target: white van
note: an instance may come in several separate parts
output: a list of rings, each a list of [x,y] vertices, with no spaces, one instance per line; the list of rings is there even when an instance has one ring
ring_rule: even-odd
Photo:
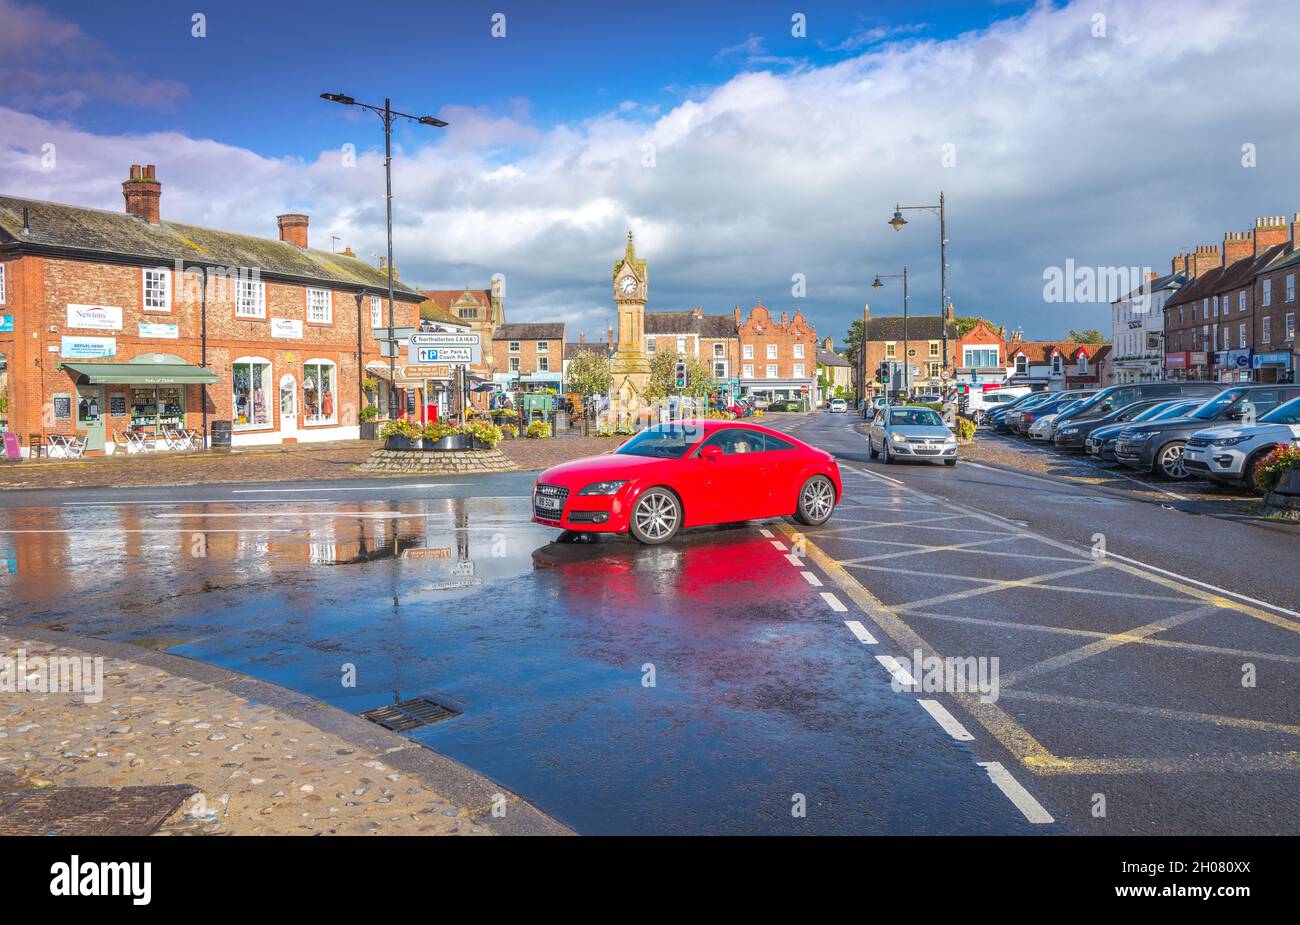
[[[1002,405],[1029,393],[1031,389],[1027,387],[1008,387],[980,392],[971,391],[966,397],[966,403],[965,414],[972,417],[978,423],[983,423],[987,415],[996,410]]]

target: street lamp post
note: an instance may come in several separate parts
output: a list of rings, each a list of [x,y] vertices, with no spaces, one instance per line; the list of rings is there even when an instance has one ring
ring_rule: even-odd
[[[876,274],[871,288],[878,289],[883,287],[882,279],[901,279],[903,286],[903,362],[904,366],[903,379],[905,387],[911,383],[910,368],[908,330],[909,297],[908,286],[908,270],[905,264],[901,274],[886,275]]]
[[[339,93],[322,93],[320,98],[344,105],[355,106],[371,111],[379,115],[384,124],[385,144],[388,309],[388,337],[390,368],[389,411],[390,420],[397,420],[397,397],[395,369],[396,347],[394,311],[395,286],[393,262],[392,180],[391,175],[391,131],[394,118],[402,118],[433,127],[446,127],[449,123],[431,116],[417,116],[393,110],[390,98],[385,98],[383,107],[358,102],[352,97]]]
[[[941,296],[941,328],[943,363],[943,371],[948,368],[949,353],[947,320],[948,302],[946,279],[946,221],[945,198],[941,190],[938,205],[904,206],[897,204],[893,216],[888,223],[898,232],[907,222],[901,212],[909,210],[922,210],[938,215],[940,228]]]

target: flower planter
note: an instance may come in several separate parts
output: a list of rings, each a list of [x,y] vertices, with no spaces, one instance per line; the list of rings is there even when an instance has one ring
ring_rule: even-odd
[[[397,450],[401,451],[414,450],[420,450],[422,446],[422,438],[409,438],[396,436],[386,438],[384,448],[387,450]]]
[[[430,451],[460,451],[468,448],[469,438],[464,435],[454,434],[446,436],[435,441],[425,441],[424,449]]]
[[[1291,496],[1300,496],[1300,469],[1289,469],[1279,473],[1273,489],[1274,493]]]
[[[374,421],[360,421],[360,439],[365,440],[373,440],[377,439],[377,423]]]

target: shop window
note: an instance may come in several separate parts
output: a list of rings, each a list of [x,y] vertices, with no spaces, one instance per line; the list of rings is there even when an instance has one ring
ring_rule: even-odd
[[[232,426],[234,430],[246,430],[270,426],[270,411],[267,399],[267,393],[271,376],[271,363],[259,358],[241,358],[232,365],[233,417]]]
[[[171,289],[171,271],[163,266],[156,268],[146,268],[142,269],[143,287],[143,309],[147,312],[169,312],[172,306]]]
[[[130,426],[133,430],[149,429],[156,432],[163,427],[180,428],[184,423],[183,389],[179,386],[161,386],[157,387],[131,387],[129,394]]]
[[[336,398],[337,385],[336,380],[336,367],[334,363],[322,360],[315,360],[305,363],[304,370],[303,388],[304,418],[306,424],[320,424],[335,423],[337,419]]]

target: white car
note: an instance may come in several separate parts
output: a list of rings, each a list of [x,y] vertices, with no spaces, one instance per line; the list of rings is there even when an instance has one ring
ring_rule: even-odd
[[[965,413],[973,417],[977,423],[983,423],[988,414],[998,409],[1002,406],[1030,392],[1029,387],[1009,387],[1000,389],[984,391],[971,391],[966,395]]]
[[[1050,441],[1052,437],[1051,425],[1057,416],[1056,414],[1049,414],[1034,419],[1028,431],[1028,435],[1032,440],[1041,441]]]
[[[845,399],[839,398],[830,399],[828,410],[833,413],[846,413],[848,409],[848,405]]]
[[[1203,475],[1212,481],[1222,484],[1240,483],[1252,489],[1255,468],[1274,448],[1300,442],[1300,397],[1276,407],[1253,424],[1233,423],[1198,431],[1188,438],[1183,454],[1183,465],[1189,472]]]

